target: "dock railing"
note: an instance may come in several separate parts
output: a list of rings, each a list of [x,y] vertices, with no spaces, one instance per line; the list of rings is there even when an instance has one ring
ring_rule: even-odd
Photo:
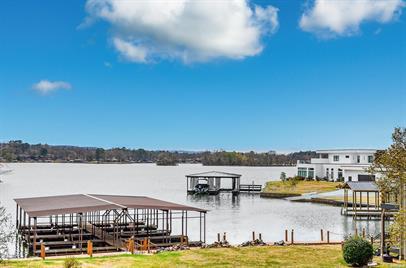
[[[250,184],[240,184],[240,192],[260,192],[262,189],[262,185]]]

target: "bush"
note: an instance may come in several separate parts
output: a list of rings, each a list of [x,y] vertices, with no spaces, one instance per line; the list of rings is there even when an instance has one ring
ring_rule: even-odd
[[[81,265],[77,259],[73,257],[69,257],[65,259],[64,264],[64,268],[77,268],[81,267]]]
[[[370,260],[372,259],[373,255],[373,247],[371,243],[364,239],[358,236],[354,236],[356,237],[351,237],[347,239],[344,243],[343,248],[343,256],[345,261],[349,264],[353,266],[362,266],[367,265]]]

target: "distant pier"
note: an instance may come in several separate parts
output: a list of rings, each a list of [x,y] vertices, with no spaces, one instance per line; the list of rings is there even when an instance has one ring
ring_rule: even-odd
[[[187,183],[187,194],[201,194],[216,195],[222,192],[230,192],[234,195],[238,195],[240,192],[255,193],[260,193],[262,189],[262,185],[250,184],[241,184],[241,174],[228,173],[224,172],[214,171],[209,171],[211,172],[206,172],[186,175]],[[223,180],[231,180],[231,185],[225,186]]]

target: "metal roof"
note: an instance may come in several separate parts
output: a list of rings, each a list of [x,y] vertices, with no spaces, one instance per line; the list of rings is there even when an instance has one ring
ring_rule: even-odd
[[[24,198],[14,199],[17,204],[31,217],[35,217],[76,213],[82,213],[94,211],[99,211],[113,209],[124,209],[128,208],[143,209],[179,210],[203,212],[207,212],[207,210],[183,205],[164,201],[152,198],[141,196],[126,196],[108,195],[86,194],[76,194],[72,195],[67,195]]]
[[[354,191],[374,192],[379,192],[379,189],[377,185],[374,181],[352,181],[344,184],[344,188],[353,190]]]
[[[211,171],[209,172],[205,172],[193,174],[186,175],[186,177],[190,177],[207,178],[219,178],[217,177],[224,178],[237,178],[241,177],[241,174],[228,173],[224,172],[215,171]]]

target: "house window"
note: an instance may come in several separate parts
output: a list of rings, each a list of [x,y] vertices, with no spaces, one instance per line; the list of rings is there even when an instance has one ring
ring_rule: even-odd
[[[329,178],[334,179],[334,170],[332,167],[331,170],[330,176],[332,176]]]
[[[326,178],[329,178],[329,168],[326,168]]]
[[[308,171],[308,176],[306,177],[313,178],[314,178],[314,168],[309,168]]]
[[[351,157],[348,155],[346,155],[345,158],[347,158],[347,159]]]
[[[340,180],[343,176],[343,172],[342,169],[338,169],[338,177]]]
[[[348,181],[352,181],[352,176],[349,176],[348,179]]]
[[[338,162],[339,160],[339,155],[334,155],[333,157],[333,161]]]
[[[373,161],[374,160],[372,155],[369,155],[368,158],[368,163],[372,163]]]
[[[357,163],[360,163],[360,159],[361,159],[359,155],[357,157]]]
[[[307,176],[307,168],[300,168],[299,166],[298,171],[298,175],[299,177],[303,177],[306,178]]]

